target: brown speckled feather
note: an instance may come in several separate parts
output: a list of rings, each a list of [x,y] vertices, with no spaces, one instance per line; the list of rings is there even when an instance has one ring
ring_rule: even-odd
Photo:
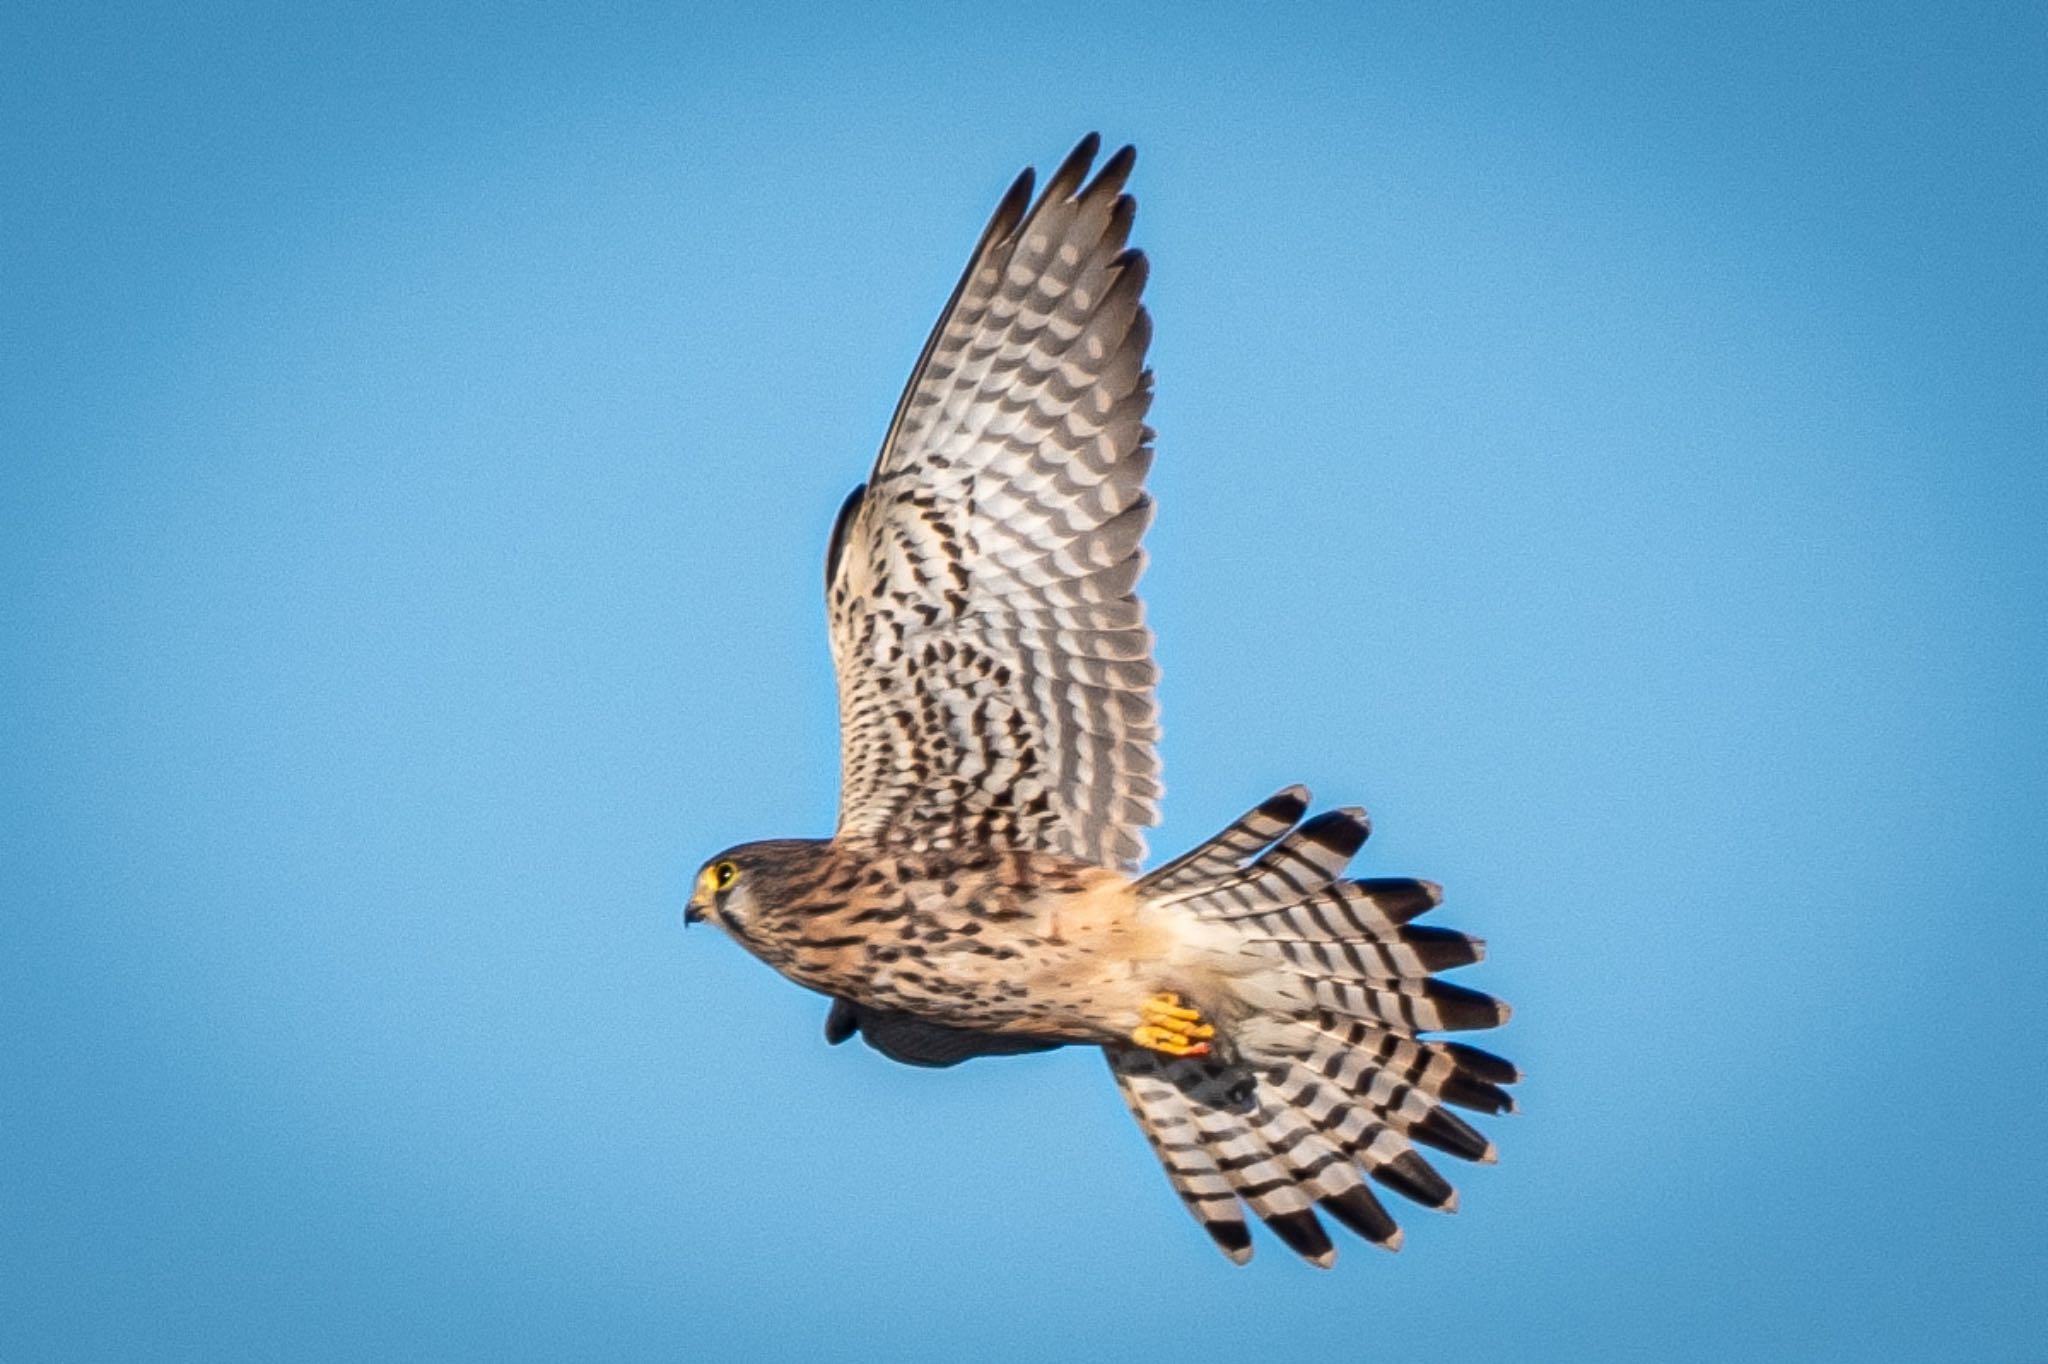
[[[1051,851],[1102,866],[1135,866],[1160,793],[1151,638],[1134,592],[1151,505],[1141,486],[1150,461],[1143,256],[1124,250],[1134,206],[1121,190],[1134,158],[1127,147],[1085,181],[1098,144],[1091,135],[1062,165],[1031,207],[1028,171],[999,206],[911,378],[868,483],[831,555],[828,602],[842,725],[841,839],[922,849],[1002,847]]]

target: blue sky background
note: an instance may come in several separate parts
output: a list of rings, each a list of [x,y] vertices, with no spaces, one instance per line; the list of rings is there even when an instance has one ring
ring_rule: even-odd
[[[854,7],[712,15],[672,6],[10,6],[0,18],[0,366],[0,1057],[0,1357],[1263,1357],[2026,1358],[2040,1349],[2048,1028],[2042,1020],[2048,637],[2048,24],[2038,6],[1808,6]],[[1159,505],[1146,588],[1165,672],[1168,855],[1288,780],[1374,812],[1367,869],[1443,880],[1447,923],[1488,937],[1494,960],[1464,976],[1519,1008],[1498,1042],[1532,1077],[1455,1219],[1414,1210],[1401,1256],[1355,1245],[1324,1275],[1265,1242],[1247,1271],[1217,1257],[1171,1196],[1094,1055],[1076,1052],[924,1074],[819,1040],[823,1005],[679,918],[689,873],[729,841],[830,829],[836,740],[817,571],[832,511],[867,466],[908,367],[987,212],[1022,163],[1047,168],[1088,128],[1140,145],[1138,239],[1154,257]]]

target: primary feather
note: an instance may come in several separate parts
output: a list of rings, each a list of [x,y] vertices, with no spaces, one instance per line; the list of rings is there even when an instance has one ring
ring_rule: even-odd
[[[1059,167],[1033,206],[1029,171],[1015,183],[987,227],[905,390],[876,463],[830,558],[828,605],[842,721],[841,838],[915,847],[1007,847],[1050,850],[1100,865],[1135,866],[1160,793],[1151,638],[1134,592],[1151,505],[1142,484],[1150,462],[1150,375],[1143,362],[1151,327],[1139,300],[1146,262],[1125,247],[1134,206],[1122,190],[1134,158],[1126,147],[1088,179],[1097,144],[1091,136]]]

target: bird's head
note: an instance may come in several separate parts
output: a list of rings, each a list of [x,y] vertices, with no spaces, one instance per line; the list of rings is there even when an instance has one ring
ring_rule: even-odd
[[[800,901],[804,892],[812,888],[825,855],[826,844],[818,840],[771,840],[734,846],[706,861],[698,871],[684,917],[685,925],[708,920],[744,942],[762,914]]]

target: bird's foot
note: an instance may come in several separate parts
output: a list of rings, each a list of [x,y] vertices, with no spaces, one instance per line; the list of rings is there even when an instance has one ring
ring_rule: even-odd
[[[1178,995],[1170,991],[1149,996],[1140,1007],[1141,1024],[1130,1033],[1130,1040],[1137,1045],[1172,1056],[1207,1056],[1210,1051],[1208,1039],[1215,1037],[1215,1028],[1203,1021],[1200,1010],[1182,1004]]]

